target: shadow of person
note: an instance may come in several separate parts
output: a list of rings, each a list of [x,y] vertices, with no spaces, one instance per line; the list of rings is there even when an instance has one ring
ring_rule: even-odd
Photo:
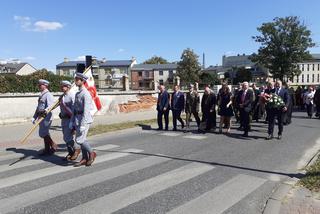
[[[152,130],[152,129],[151,125],[141,124],[134,124],[137,126],[141,127],[143,131],[144,130]]]
[[[7,148],[6,151],[9,151],[14,152],[18,154],[22,154],[23,156],[21,157],[9,164],[9,166],[11,166],[21,161],[33,159],[37,159],[42,160],[45,162],[48,162],[56,165],[63,166],[68,166],[72,164],[72,162],[68,162],[63,160],[63,156],[60,156],[55,153],[51,155],[45,155],[43,156],[39,155],[39,153],[40,151],[30,149],[16,148]],[[66,150],[61,148],[64,146],[63,145],[59,145],[58,147],[58,151],[56,152],[62,152]]]

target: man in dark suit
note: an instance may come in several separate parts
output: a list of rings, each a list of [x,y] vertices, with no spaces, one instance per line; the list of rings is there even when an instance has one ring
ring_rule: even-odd
[[[250,113],[252,109],[252,105],[254,98],[254,94],[252,90],[250,89],[249,88],[249,83],[247,82],[243,82],[242,86],[242,90],[239,93],[238,97],[238,101],[240,109],[240,123],[243,125],[244,131],[243,137],[248,137],[248,133],[250,128]]]
[[[166,92],[165,87],[164,85],[160,85],[159,88],[160,92],[158,96],[157,105],[157,109],[158,113],[157,116],[158,126],[158,130],[162,130],[163,128],[162,118],[164,114],[165,124],[165,130],[168,130],[169,118],[169,108],[170,110],[169,101],[169,95],[167,91]]]
[[[205,86],[204,94],[202,98],[201,104],[202,118],[202,122],[205,122],[206,124],[205,130],[201,130],[202,132],[206,131],[210,131],[211,128],[216,128],[216,109],[215,111],[216,103],[216,96],[210,88],[209,86]]]
[[[283,120],[285,112],[288,110],[288,107],[290,103],[290,99],[288,91],[283,87],[282,86],[282,82],[279,80],[278,80],[275,85],[275,94],[281,97],[285,105],[284,107],[279,109],[277,108],[271,108],[269,113],[268,124],[268,137],[265,139],[269,140],[273,138],[273,134],[275,121],[275,117],[277,118],[278,122],[278,139],[281,139],[283,130]]]
[[[174,93],[172,94],[171,101],[171,107],[173,118],[173,131],[176,131],[177,129],[177,121],[178,119],[181,124],[183,130],[184,127],[184,122],[181,117],[181,112],[183,111],[185,102],[184,93],[180,91],[180,86],[178,85],[177,84],[174,88]]]
[[[270,95],[275,93],[275,89],[276,90],[274,86],[274,83],[270,81],[270,82],[267,83],[267,87],[264,92],[264,94]],[[266,116],[265,123],[268,123],[269,119],[270,112],[271,110],[267,104],[266,106]]]

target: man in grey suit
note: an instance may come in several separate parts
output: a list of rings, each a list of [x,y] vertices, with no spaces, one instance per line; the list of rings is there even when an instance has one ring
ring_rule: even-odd
[[[92,107],[92,98],[89,92],[85,87],[84,83],[86,82],[87,78],[83,73],[76,73],[75,80],[75,84],[79,87],[79,91],[76,94],[75,99],[73,116],[69,125],[69,129],[75,127],[76,133],[75,142],[81,146],[82,156],[82,160],[74,165],[76,167],[83,166],[81,165],[89,166],[93,163],[96,157],[96,154],[91,147],[86,139],[88,134],[89,128],[93,121],[90,111]]]
[[[63,95],[59,98],[60,100],[60,111],[59,116],[61,120],[61,125],[63,134],[63,138],[66,144],[68,152],[68,154],[65,158],[65,160],[76,160],[80,153],[80,145],[76,144],[73,138],[73,127],[69,128],[69,124],[73,115],[74,107],[75,94],[74,93],[70,91],[71,85],[72,84],[68,81],[62,81],[60,86],[63,93]]]
[[[44,139],[44,148],[42,152],[38,154],[41,155],[50,155],[54,153],[57,149],[58,145],[52,141],[49,131],[52,121],[52,113],[47,112],[49,108],[53,105],[54,101],[53,95],[52,95],[48,89],[49,85],[49,81],[42,79],[41,78],[38,82],[38,86],[41,93],[38,99],[38,104],[35,112],[32,119],[32,123],[34,124],[38,118],[42,117],[44,118],[40,124],[39,125],[39,136]]]

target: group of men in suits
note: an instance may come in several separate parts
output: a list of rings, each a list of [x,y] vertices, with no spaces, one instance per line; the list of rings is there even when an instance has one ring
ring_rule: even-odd
[[[173,130],[177,131],[177,119],[181,124],[182,129],[186,126],[186,132],[189,128],[189,122],[192,114],[196,121],[199,131],[204,130],[204,131],[216,128],[216,112],[217,98],[209,86],[206,86],[204,92],[201,103],[202,117],[202,122],[204,122],[204,129],[200,129],[200,122],[202,125],[199,115],[200,97],[196,89],[195,90],[193,85],[190,85],[189,90],[185,96],[183,92],[181,92],[179,86],[174,86],[174,91],[171,97],[163,85],[159,85],[159,90],[160,92],[158,97],[157,106],[158,115],[157,116],[159,130],[163,130],[162,119],[164,115],[165,123],[165,130],[168,130],[169,120],[169,111],[172,110],[173,126]],[[255,110],[255,106],[260,98],[260,94],[255,92],[255,87],[249,88],[249,82],[243,82],[240,89],[233,96],[235,110],[239,111],[239,117],[241,130],[244,130],[242,137],[248,137],[251,126],[251,117]],[[267,108],[268,135],[265,140],[272,140],[276,119],[278,122],[278,139],[282,139],[284,116],[289,107],[290,101],[288,90],[282,86],[282,81],[276,81],[275,85],[266,89],[262,92],[269,95],[274,94],[282,98],[284,105],[280,108]],[[186,125],[184,122],[181,117],[181,113],[184,109],[186,113]]]

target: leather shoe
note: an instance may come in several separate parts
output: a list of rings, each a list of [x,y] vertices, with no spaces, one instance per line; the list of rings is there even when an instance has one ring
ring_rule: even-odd
[[[269,140],[273,139],[273,135],[269,135],[264,139]]]
[[[278,140],[281,140],[282,136],[283,135],[278,135]]]
[[[75,151],[71,157],[70,156],[70,160],[76,160],[81,152],[81,149],[75,149]]]
[[[91,152],[90,155],[90,159],[86,162],[86,166],[91,166],[95,159],[97,155],[96,156],[96,152]]]
[[[86,159],[82,159],[82,160],[74,165],[74,167],[79,167],[83,165],[86,165],[87,161]]]

